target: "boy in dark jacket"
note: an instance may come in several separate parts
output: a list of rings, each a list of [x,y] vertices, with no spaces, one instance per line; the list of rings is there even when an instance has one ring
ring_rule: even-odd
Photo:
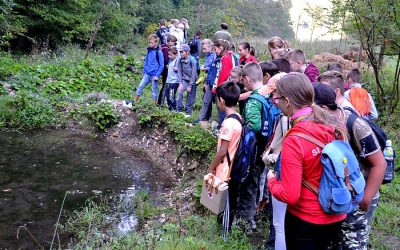
[[[196,90],[197,88],[196,81],[198,77],[197,72],[198,67],[196,59],[190,55],[190,48],[187,44],[183,44],[180,49],[180,53],[181,57],[178,64],[178,76],[179,82],[177,107],[177,111],[182,111],[184,107],[183,102],[183,96],[185,91],[187,91],[186,106],[186,115],[188,118],[192,114],[196,96]]]
[[[158,95],[158,81],[164,67],[164,58],[163,54],[158,45],[159,39],[154,33],[149,36],[149,47],[147,48],[147,52],[143,70],[143,77],[139,85],[137,90],[133,101],[126,101],[125,103],[129,108],[133,104],[137,102],[142,93],[143,89],[150,83],[152,83],[152,99],[154,104],[156,104]]]
[[[292,49],[285,55],[285,59],[289,61],[290,64],[290,68],[292,72],[297,72],[305,74],[309,79],[312,83],[316,82],[316,78],[320,75],[320,73],[317,67],[311,62],[307,62],[306,64],[306,58],[304,52],[299,49]]]

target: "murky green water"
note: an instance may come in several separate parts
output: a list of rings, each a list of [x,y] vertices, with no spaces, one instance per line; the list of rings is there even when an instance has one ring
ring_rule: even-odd
[[[68,195],[65,202],[63,214],[68,213],[82,206],[87,198],[95,193],[124,193],[126,190],[148,188],[153,196],[172,184],[166,174],[155,168],[149,160],[126,153],[118,153],[109,142],[59,130],[54,130],[29,133],[0,133],[0,249],[37,249],[38,246],[26,230],[20,230],[17,240],[17,231],[20,226],[25,226],[42,246],[49,247],[64,196],[67,191],[73,191],[75,195]],[[62,241],[67,243],[67,236],[63,235]]]

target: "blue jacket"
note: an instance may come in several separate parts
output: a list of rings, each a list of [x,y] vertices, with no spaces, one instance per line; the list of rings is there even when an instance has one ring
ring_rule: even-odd
[[[209,52],[205,54],[205,58],[204,69],[205,67],[207,71],[208,73],[208,71],[211,66],[215,56],[215,53],[213,52]]]
[[[157,48],[152,48],[148,47],[144,65],[143,73],[151,76],[155,76],[159,78],[163,70],[164,66],[164,59],[163,54],[159,47],[157,45]],[[156,53],[158,53],[158,62],[157,60]]]
[[[218,66],[221,62],[221,58],[219,57],[214,53],[214,57],[211,65],[208,70],[208,73],[206,79],[206,84],[207,84],[212,87],[214,84],[215,80],[217,76],[219,66]]]

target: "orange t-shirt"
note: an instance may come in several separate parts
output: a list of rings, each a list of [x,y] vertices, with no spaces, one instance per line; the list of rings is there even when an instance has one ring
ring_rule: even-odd
[[[238,143],[240,139],[242,130],[242,125],[236,119],[232,118],[228,118],[223,121],[221,126],[218,138],[217,152],[220,148],[222,140],[229,141],[228,147],[228,151],[231,162],[232,161],[237,150]],[[219,164],[216,169],[216,176],[222,180],[227,181],[229,180],[229,166],[228,161],[226,156],[225,156],[222,163]]]

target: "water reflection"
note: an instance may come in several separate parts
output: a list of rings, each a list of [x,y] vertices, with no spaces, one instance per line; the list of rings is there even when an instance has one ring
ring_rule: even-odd
[[[153,194],[170,183],[162,172],[154,169],[151,162],[144,158],[136,157],[128,151],[116,152],[110,142],[64,131],[55,131],[51,130],[32,133],[0,133],[0,249],[34,249],[38,247],[32,238],[25,230],[19,232],[19,240],[16,236],[19,226],[25,226],[42,246],[48,247],[51,241],[63,198],[67,191],[72,192],[65,201],[63,214],[67,214],[82,206],[89,196],[100,194],[120,193],[123,200],[134,195],[137,190],[147,187]],[[121,224],[117,226],[123,231],[137,224],[137,220],[131,212],[121,216]],[[61,236],[62,241],[66,242],[66,236]],[[63,216],[61,222],[66,221]]]

